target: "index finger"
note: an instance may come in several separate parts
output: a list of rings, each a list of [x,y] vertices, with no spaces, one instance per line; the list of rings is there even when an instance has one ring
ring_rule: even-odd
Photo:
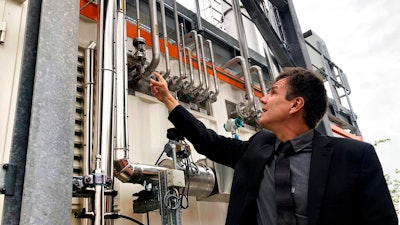
[[[157,72],[152,73],[155,75],[158,80],[159,81],[164,78]]]

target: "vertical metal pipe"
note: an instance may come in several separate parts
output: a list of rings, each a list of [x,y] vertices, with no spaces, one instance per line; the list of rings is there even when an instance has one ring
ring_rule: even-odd
[[[186,49],[184,34],[184,27],[182,22],[181,24],[179,24],[180,26],[182,42],[181,47],[184,51],[183,52],[183,57],[182,61],[184,66],[183,70],[184,70],[183,76],[184,74],[184,79],[187,78],[187,66],[186,59],[187,57],[185,49]],[[180,60],[182,59],[177,59]]]
[[[179,74],[180,74],[178,82],[179,82],[184,79],[184,75],[182,61],[182,51],[185,49],[182,49],[181,43],[181,39],[179,29],[179,22],[177,6],[176,0],[173,0],[173,10],[175,23],[176,39],[176,43],[178,50],[178,60]]]
[[[141,27],[140,23],[141,25],[140,20],[140,9],[139,4],[140,6],[140,0],[136,0],[136,5],[137,21],[137,37],[140,37],[140,25]]]
[[[203,77],[201,71],[201,64],[200,49],[199,44],[197,31],[193,30],[186,34],[184,40],[191,38],[195,45],[196,57],[197,64],[198,70],[199,84],[193,88],[193,91],[199,91],[202,89],[203,83]]]
[[[215,100],[216,102],[216,97],[218,96],[219,92],[219,80],[217,76],[215,65],[215,61],[214,58],[212,42],[210,40],[206,40],[206,42],[208,46],[210,53],[210,55],[212,70],[214,78],[214,80],[215,92],[210,96],[213,101]]]
[[[98,36],[97,47],[98,71],[97,82],[98,86],[96,99],[98,116],[97,123],[98,140],[94,143],[96,147],[93,149],[97,150],[97,155],[101,155],[101,168],[106,176],[112,176],[112,166],[109,162],[113,143],[112,136],[113,108],[114,69],[114,59],[113,36],[114,28],[113,30],[114,6],[113,1],[105,0],[101,0],[99,3],[99,13],[100,17],[98,20]]]
[[[202,33],[203,27],[202,28],[201,14],[199,2],[199,0],[195,0],[196,11],[197,17],[198,32],[201,33]]]
[[[209,90],[209,85],[207,69],[206,60],[205,56],[204,45],[203,38],[201,34],[198,34],[198,39],[200,46],[201,56],[201,60],[203,69],[204,83],[204,92],[208,92]],[[200,54],[198,52],[197,54],[198,58]],[[199,70],[201,70],[200,68],[200,64],[199,66]]]
[[[25,34],[21,70],[20,78],[18,86],[18,92],[16,106],[15,118],[12,136],[12,142],[10,155],[8,163],[17,165],[16,180],[14,194],[13,196],[4,195],[4,203],[2,217],[2,224],[13,225],[19,225],[23,192],[26,159],[28,144],[30,125],[32,102],[33,90],[35,75],[37,55],[39,30],[42,0],[29,2],[27,8],[26,27]]]
[[[82,171],[83,175],[87,175],[91,172],[90,168],[92,164],[92,145],[93,137],[92,139],[93,131],[93,102],[94,94],[93,90],[94,82],[95,57],[94,56],[95,52],[96,44],[95,42],[90,42],[86,49],[85,54],[85,78],[84,115],[84,148],[83,165],[83,169]]]
[[[114,159],[122,159],[128,157],[127,130],[127,116],[128,116],[126,111],[127,107],[126,103],[127,93],[127,88],[126,84],[127,80],[127,68],[126,70],[127,62],[126,39],[126,22],[125,17],[126,11],[125,4],[126,4],[125,0],[118,0],[117,3],[116,19],[115,42],[115,83],[114,98],[115,102],[114,121]]]
[[[164,0],[160,0],[161,15],[163,34],[164,49],[165,57],[165,62],[166,70],[164,74],[163,75],[164,78],[167,78],[169,75],[171,70],[170,65],[169,51],[168,44],[168,37],[166,23],[165,9],[165,5]]]
[[[96,179],[95,187],[94,206],[93,205],[94,210],[94,214],[93,225],[104,225],[105,223],[104,215],[105,209],[105,203],[104,186],[102,182],[96,183],[98,182]],[[96,165],[95,173],[96,175],[100,175],[102,174],[101,165],[101,160],[102,156],[98,155],[97,154],[95,163]]]
[[[76,89],[77,85],[76,72],[78,41],[79,7],[78,1],[61,1],[43,0],[41,7],[40,23],[34,86],[26,163],[26,168],[22,201],[20,224],[41,224],[71,224],[71,201],[72,191],[71,184],[73,157],[76,98]]]
[[[93,121],[94,87],[95,59],[95,55],[96,42],[90,42],[85,51],[85,57],[84,61],[85,65],[85,75],[84,80],[85,84],[84,97],[84,130],[83,141],[84,145],[83,150],[83,167],[82,171],[83,175],[87,175],[91,173],[92,158],[93,136]],[[82,208],[89,209],[89,198],[82,198]],[[82,219],[81,224],[84,225],[88,224],[88,219]]]
[[[159,35],[158,28],[157,9],[156,4],[156,0],[149,0],[150,26],[151,30],[152,50],[152,59],[149,65],[145,68],[145,72],[142,76],[143,79],[148,80],[149,80],[149,75],[155,70],[159,63],[160,57]]]
[[[254,102],[253,83],[249,74],[249,68],[250,68],[248,60],[249,60],[249,55],[246,37],[240,7],[239,0],[233,0],[232,4],[235,17],[239,40],[239,42],[241,54],[245,60],[242,64],[246,64],[241,66],[245,66],[247,73],[248,76],[244,76],[244,78],[246,90],[248,101],[248,103],[245,109],[250,110],[250,108],[248,108],[254,104]]]
[[[244,25],[242,18],[242,14],[240,8],[239,0],[232,0],[232,5],[235,17],[236,24],[238,36],[238,38],[241,54],[244,58],[246,60],[246,64],[247,68],[251,67],[249,65],[248,59],[249,61],[249,53],[247,43],[247,39],[245,34]],[[252,84],[251,80],[250,81]]]
[[[97,69],[96,92],[96,121],[94,147],[94,155],[100,155],[101,159],[101,170],[104,176],[112,180],[113,178],[113,163],[112,165],[113,157],[112,151],[113,143],[113,112],[114,72],[114,30],[115,0],[99,0],[98,5],[99,13],[97,32],[97,59],[98,65]],[[103,225],[104,221],[104,215],[106,211],[112,211],[112,198],[103,199],[105,197],[96,193],[96,197],[102,197],[102,199],[97,201],[104,201],[104,207],[94,209],[95,213],[97,213],[94,223]]]
[[[250,73],[251,73],[255,72],[258,75],[260,84],[261,92],[262,90],[262,94],[264,97],[267,93],[265,82],[263,77],[263,73],[261,67],[260,67],[256,65],[250,67]]]
[[[189,82],[185,88],[188,92],[190,90],[193,85],[194,81],[194,74],[192,62],[192,50],[190,48],[186,47],[185,48],[185,52],[187,51],[188,60],[189,68]]]

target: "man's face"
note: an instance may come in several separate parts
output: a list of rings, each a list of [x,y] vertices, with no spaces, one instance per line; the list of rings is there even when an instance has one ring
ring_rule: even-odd
[[[279,125],[289,117],[289,112],[293,104],[285,98],[287,92],[286,87],[287,82],[286,77],[274,83],[271,89],[266,96],[263,96],[260,100],[263,105],[262,109],[263,113],[259,119],[259,122],[261,126],[272,131],[279,127]]]

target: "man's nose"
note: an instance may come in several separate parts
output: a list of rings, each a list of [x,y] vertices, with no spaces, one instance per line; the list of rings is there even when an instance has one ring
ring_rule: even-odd
[[[260,99],[261,103],[266,104],[268,102],[269,96],[267,93],[266,95],[265,95]]]

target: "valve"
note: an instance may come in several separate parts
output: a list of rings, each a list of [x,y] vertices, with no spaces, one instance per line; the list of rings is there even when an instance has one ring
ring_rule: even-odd
[[[232,134],[233,138],[237,139],[239,138],[237,133],[237,129],[241,127],[243,127],[243,121],[239,118],[231,119],[233,118],[231,118],[227,120],[227,121],[224,125],[224,127],[225,131],[230,132]]]

